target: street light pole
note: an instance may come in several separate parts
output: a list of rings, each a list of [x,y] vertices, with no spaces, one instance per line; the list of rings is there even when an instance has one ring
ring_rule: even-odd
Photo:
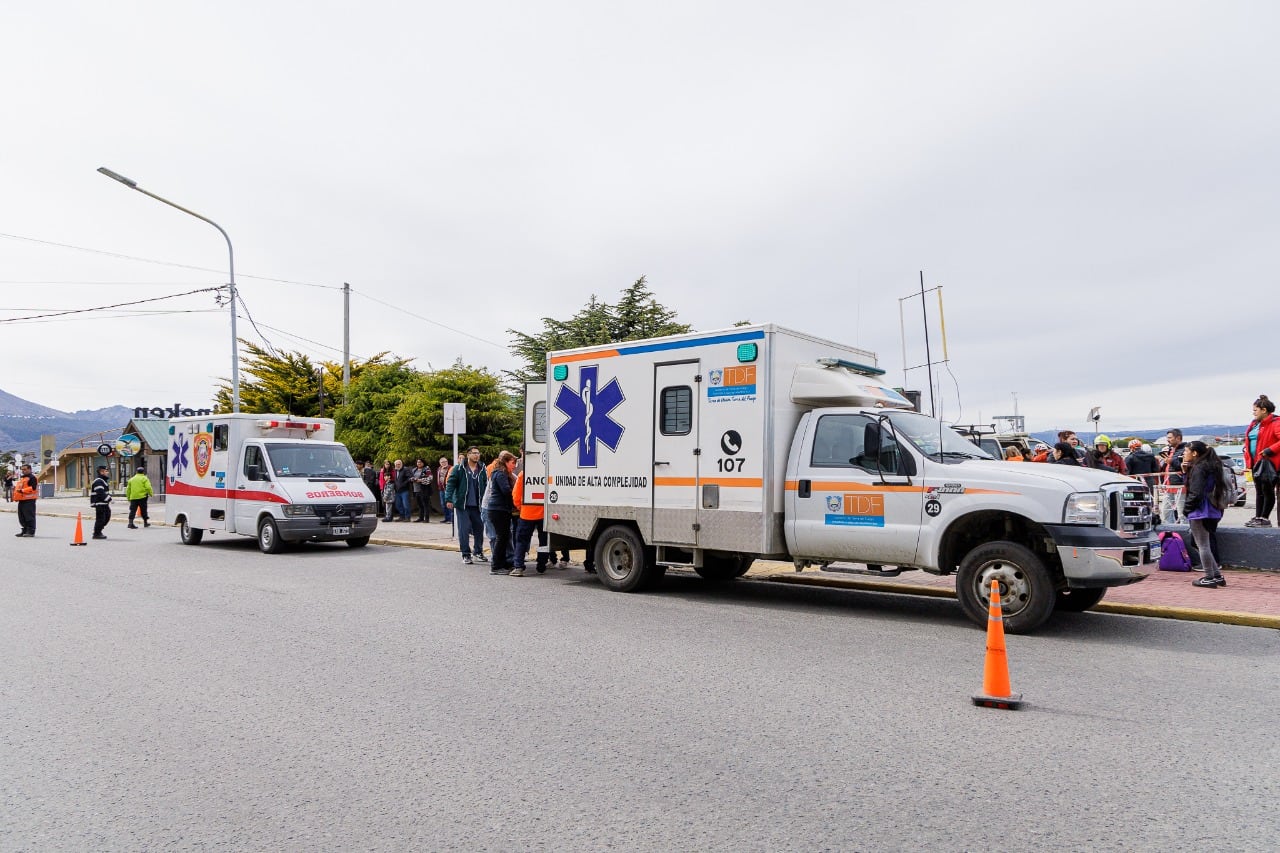
[[[232,365],[232,380],[233,392],[232,397],[233,413],[238,413],[240,409],[240,388],[238,364],[238,341],[236,327],[237,292],[234,277],[234,252],[229,236],[223,228],[211,219],[138,186],[136,182],[104,167],[98,167],[98,172],[130,188],[205,222],[216,228],[226,240],[229,256],[229,276]]]

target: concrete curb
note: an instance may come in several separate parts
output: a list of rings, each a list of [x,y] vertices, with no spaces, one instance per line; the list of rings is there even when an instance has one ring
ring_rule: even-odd
[[[1224,624],[1280,630],[1280,617],[1265,615],[1169,606],[1110,603],[1103,601],[1090,610],[1095,612]],[[755,576],[755,579],[776,583],[883,592],[922,597],[955,598],[954,590],[888,582],[782,574]]]

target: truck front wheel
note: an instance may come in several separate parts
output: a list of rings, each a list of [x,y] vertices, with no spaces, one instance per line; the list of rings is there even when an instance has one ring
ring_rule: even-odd
[[[1056,592],[1056,610],[1067,612],[1083,612],[1091,608],[1101,601],[1106,592],[1106,588],[1074,588]]]
[[[698,575],[709,581],[716,582],[726,582],[742,576],[749,570],[753,562],[753,558],[743,555],[722,556],[704,555],[704,565],[695,569]]]
[[[284,547],[284,543],[279,534],[278,528],[273,519],[268,517],[262,519],[259,525],[257,538],[260,551],[267,554],[273,554],[280,553]]]
[[[663,575],[658,571],[642,541],[634,529],[624,525],[615,525],[606,529],[598,538],[595,547],[595,569],[602,583],[611,590],[625,592],[639,591],[658,581]]]
[[[979,546],[968,553],[960,563],[956,583],[957,597],[965,614],[975,623],[985,628],[988,622],[991,580],[998,580],[1004,629],[1009,633],[1025,633],[1035,630],[1049,618],[1054,609],[1056,594],[1051,578],[1040,559],[1024,546],[1008,541],[998,541]]]

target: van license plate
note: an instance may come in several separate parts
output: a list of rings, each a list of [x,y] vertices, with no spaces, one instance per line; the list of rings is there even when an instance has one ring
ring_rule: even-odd
[[[1161,556],[1161,546],[1158,544],[1152,544],[1150,547],[1150,562],[1158,562]]]
[[[336,536],[349,535],[350,531],[350,526],[333,526],[331,529],[331,534]]]

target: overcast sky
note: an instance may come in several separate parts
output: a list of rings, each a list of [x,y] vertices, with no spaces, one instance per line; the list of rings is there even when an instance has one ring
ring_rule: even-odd
[[[161,297],[226,283],[227,247],[215,229],[95,173],[103,165],[223,225],[234,244],[238,285],[249,310],[272,345],[338,361],[342,344],[342,282],[352,283],[351,350],[359,358],[387,349],[426,369],[462,360],[498,370],[514,366],[505,329],[537,330],[541,316],[569,317],[594,293],[608,300],[643,274],[659,300],[698,330],[767,321],[874,350],[893,383],[904,383],[898,300],[925,286],[943,285],[949,366],[937,369],[944,417],[972,423],[1020,409],[1032,430],[1083,426],[1089,407],[1102,406],[1103,430],[1246,420],[1258,392],[1280,398],[1275,360],[1280,128],[1280,5],[1263,2],[1150,3],[542,2],[33,3],[7,8],[0,34],[6,129],[0,137],[0,319]],[[0,325],[5,341],[0,389],[58,409],[207,403],[231,364],[230,315],[203,292],[128,308],[192,313],[105,313]],[[907,302],[907,367],[924,363],[919,299]],[[934,358],[942,358],[935,294],[928,296]],[[928,386],[922,369],[906,376],[908,388]]]

